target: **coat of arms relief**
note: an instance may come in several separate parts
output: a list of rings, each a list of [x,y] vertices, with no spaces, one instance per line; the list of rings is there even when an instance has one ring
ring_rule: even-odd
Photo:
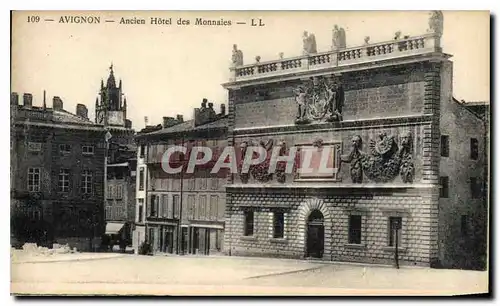
[[[307,124],[317,122],[335,122],[342,121],[342,106],[344,102],[344,92],[341,84],[339,80],[333,77],[313,77],[308,83],[299,86],[295,91],[295,97],[297,104],[297,114],[295,124]]]

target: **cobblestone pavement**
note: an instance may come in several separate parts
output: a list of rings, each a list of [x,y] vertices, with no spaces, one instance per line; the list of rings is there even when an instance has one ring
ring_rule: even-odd
[[[398,270],[388,267],[325,263],[296,260],[235,257],[155,256],[119,255],[114,257],[102,258],[80,256],[79,260],[61,260],[49,262],[13,262],[11,266],[11,292],[22,294],[32,293],[49,294],[136,294],[159,295],[260,295],[280,294],[287,295],[323,295],[432,294],[450,294],[487,292],[487,272],[450,270],[440,270],[420,268],[403,268]]]

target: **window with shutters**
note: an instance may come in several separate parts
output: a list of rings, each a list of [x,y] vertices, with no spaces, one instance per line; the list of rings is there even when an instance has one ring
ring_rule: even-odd
[[[193,194],[189,195],[188,196],[188,218],[191,220],[195,219],[195,195],[191,195]]]
[[[218,211],[217,213],[218,207],[219,197],[216,195],[212,195],[210,198],[210,211],[209,216],[210,220],[215,220],[217,219]]]
[[[211,189],[213,190],[217,190],[219,188],[218,179],[219,178],[211,178]]]
[[[119,200],[123,199],[123,186],[121,185],[117,185],[116,188],[116,199],[120,199]]]
[[[199,212],[199,217],[198,219],[202,220],[206,220],[206,211],[207,197],[204,195],[200,195],[199,198],[199,207],[200,205]]]
[[[173,198],[173,206],[174,218],[178,219],[179,218],[180,208],[180,199],[179,195],[174,195]]]

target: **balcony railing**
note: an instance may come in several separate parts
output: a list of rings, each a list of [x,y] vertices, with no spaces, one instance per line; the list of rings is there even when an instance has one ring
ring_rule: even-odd
[[[282,75],[293,73],[317,70],[330,67],[340,67],[369,62],[382,60],[436,52],[441,52],[440,45],[440,36],[433,33],[419,36],[378,43],[362,45],[363,46],[306,55],[296,57],[257,63],[233,67],[229,68],[232,74],[231,82],[243,80],[251,80],[269,76]]]

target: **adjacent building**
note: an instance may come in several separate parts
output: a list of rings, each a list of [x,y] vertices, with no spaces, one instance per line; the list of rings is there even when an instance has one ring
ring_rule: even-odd
[[[228,91],[228,146],[245,147],[251,144],[264,146],[268,151],[277,146],[283,148],[282,157],[288,156],[290,147],[298,147],[293,173],[284,173],[282,169],[271,175],[265,167],[252,168],[249,175],[230,174],[226,187],[225,252],[230,255],[312,258],[334,261],[392,264],[397,259],[399,264],[438,267],[484,267],[486,251],[487,205],[486,198],[487,166],[487,126],[482,118],[454,99],[452,86],[453,66],[449,54],[443,53],[440,43],[443,27],[442,12],[432,12],[429,22],[430,29],[426,34],[412,37],[396,35],[395,40],[346,48],[345,35],[334,35],[332,51],[317,52],[314,40],[304,39],[304,56],[244,64],[242,50],[234,50],[231,80],[223,85]],[[326,151],[330,153],[327,163],[333,169],[328,173],[316,172],[321,152]],[[306,152],[312,152],[312,173],[300,172]]]
[[[192,120],[184,121],[180,114],[176,118],[164,117],[162,129],[146,133],[140,133],[137,137],[141,164],[138,168],[138,202],[138,225],[145,225],[145,238],[141,232],[137,234],[138,244],[141,236],[152,244],[154,253],[207,254],[221,253],[223,249],[225,203],[225,187],[227,172],[213,174],[209,172],[227,143],[228,117],[225,110],[225,105],[221,105],[220,113],[215,112],[213,104],[204,99],[200,108],[196,108]],[[210,147],[214,153],[211,161],[204,165],[197,166],[193,174],[186,171],[191,149],[196,146]],[[183,167],[184,170],[177,174],[168,174],[162,168],[163,155],[168,148],[175,145],[187,147],[187,154],[174,154],[169,162],[172,168]]]
[[[64,109],[62,98],[55,96],[52,101],[52,107],[47,107],[44,94],[43,106],[34,106],[32,94],[24,93],[20,105],[18,93],[11,93],[11,217],[12,237],[20,243],[33,242],[50,246],[54,243],[67,244],[80,250],[89,251],[99,247],[99,239],[104,231],[104,200],[105,130],[103,126],[92,122],[88,119],[88,111],[85,105],[77,103],[75,115]]]

